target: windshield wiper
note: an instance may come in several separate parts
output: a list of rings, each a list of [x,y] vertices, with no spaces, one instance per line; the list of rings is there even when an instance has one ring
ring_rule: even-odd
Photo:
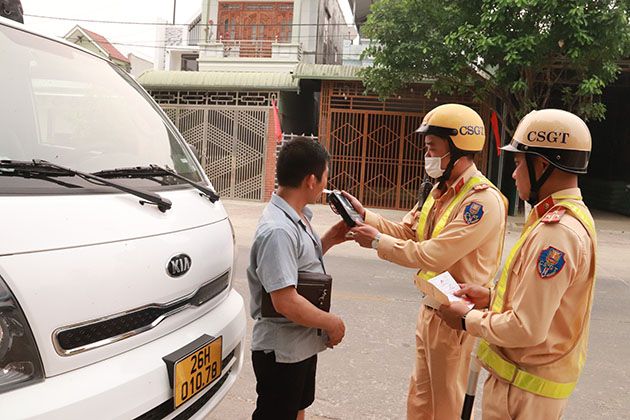
[[[56,167],[36,164],[32,161],[0,160],[0,174],[7,176],[16,176],[28,178],[31,177],[55,177],[74,176],[74,173],[65,169],[61,169]]]
[[[77,176],[91,182],[112,187],[124,192],[134,195],[143,199],[139,201],[141,205],[148,204],[153,204],[157,206],[160,211],[164,212],[172,207],[171,201],[161,197],[157,194],[128,187],[95,175],[78,171],[73,169],[54,164],[47,161],[35,159],[31,161],[24,161],[4,160],[0,161],[0,173],[12,173],[13,176],[18,176],[29,177],[34,175],[39,176]]]
[[[42,167],[35,168],[31,166],[24,170],[19,165],[5,164],[6,161],[0,161],[0,176],[20,177],[47,181],[67,188],[76,189],[84,188],[82,186],[62,181],[54,178],[73,176],[66,171],[57,169],[56,168]]]
[[[151,179],[157,182],[153,177],[166,175],[171,176],[188,184],[200,191],[200,195],[207,197],[212,203],[216,202],[219,198],[218,194],[210,188],[190,180],[167,167],[163,167],[154,164],[144,167],[143,166],[124,168],[120,168],[95,172],[92,175],[98,176],[104,178],[146,178]]]
[[[125,178],[129,179],[138,178],[147,179],[162,185],[172,185],[166,178],[166,172],[159,170],[155,170],[149,166],[143,167],[139,166],[137,167],[127,167],[103,170],[96,172],[92,172],[92,175],[110,179],[118,178],[120,179]],[[158,177],[163,177],[162,179],[158,179]]]

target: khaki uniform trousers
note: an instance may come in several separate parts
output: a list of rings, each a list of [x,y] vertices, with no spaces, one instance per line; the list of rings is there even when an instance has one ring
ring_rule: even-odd
[[[541,420],[539,419],[552,420],[561,419],[568,401],[568,399],[556,399],[539,396],[529,392],[520,389],[496,378],[494,375],[489,375],[484,385],[483,393],[482,412],[482,416],[483,420]]]
[[[416,362],[414,371],[411,377],[407,405],[407,419],[412,420],[456,420],[461,418],[462,409],[467,381],[470,357],[475,338],[462,331],[456,331],[447,326],[434,310],[422,305],[418,318],[416,333]]]

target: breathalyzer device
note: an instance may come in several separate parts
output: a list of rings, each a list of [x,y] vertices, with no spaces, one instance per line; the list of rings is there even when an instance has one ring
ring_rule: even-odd
[[[336,190],[324,190],[327,194],[327,201],[342,218],[349,227],[353,227],[357,225],[357,221],[362,223],[363,219],[344,195],[340,191]]]

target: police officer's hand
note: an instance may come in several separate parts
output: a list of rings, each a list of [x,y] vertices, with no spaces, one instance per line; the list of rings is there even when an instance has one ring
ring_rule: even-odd
[[[371,248],[372,242],[375,238],[379,232],[377,229],[369,225],[359,222],[358,221],[356,226],[349,231],[352,232],[352,238],[362,247],[367,248]]]
[[[365,220],[365,209],[364,207],[358,199],[347,192],[345,191],[341,191],[343,195],[347,198],[350,203],[361,217]]]
[[[465,299],[471,303],[473,303],[475,309],[481,309],[488,308],[490,303],[490,289],[482,286],[471,284],[465,284],[459,283],[461,289],[454,292],[454,295]]]
[[[326,344],[329,348],[333,348],[333,347],[341,342],[345,334],[345,325],[341,318],[334,314],[330,314],[329,325],[325,330],[328,337],[328,340]]]
[[[462,330],[462,317],[467,314],[471,310],[463,303],[459,302],[455,302],[448,305],[441,305],[437,313],[439,317],[443,319],[449,327],[458,330]]]

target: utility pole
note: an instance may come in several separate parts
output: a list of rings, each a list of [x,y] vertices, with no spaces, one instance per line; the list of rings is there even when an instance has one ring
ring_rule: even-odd
[[[174,0],[173,11],[173,20],[172,24],[175,25],[176,13],[176,1],[178,0]]]

